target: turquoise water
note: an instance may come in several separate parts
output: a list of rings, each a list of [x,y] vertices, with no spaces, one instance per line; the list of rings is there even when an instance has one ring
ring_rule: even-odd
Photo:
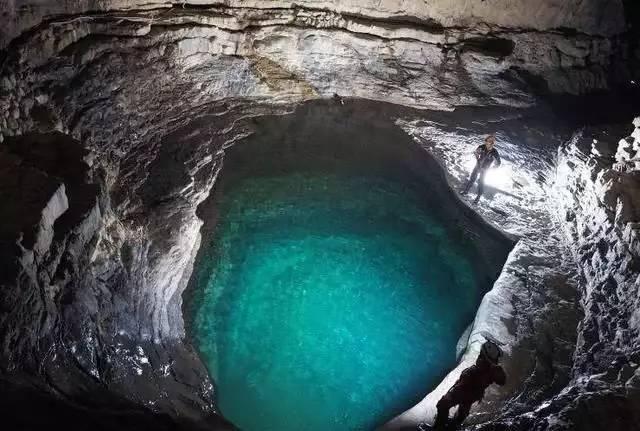
[[[455,363],[455,346],[458,338],[472,319],[482,294],[473,271],[470,243],[451,229],[438,207],[427,203],[419,193],[393,181],[373,176],[315,172],[246,178],[225,189],[220,199],[217,229],[200,267],[192,334],[217,387],[218,404],[223,415],[245,431],[330,431],[371,429],[407,408],[427,393]]]

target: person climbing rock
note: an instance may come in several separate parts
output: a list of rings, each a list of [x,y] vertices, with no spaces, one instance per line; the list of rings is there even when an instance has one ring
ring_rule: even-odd
[[[494,341],[486,341],[483,345],[475,364],[463,371],[459,379],[441,399],[436,403],[437,414],[433,429],[437,430],[456,429],[462,424],[468,415],[472,404],[482,400],[486,389],[492,384],[504,385],[506,381],[505,373],[499,362],[502,352],[499,346]],[[451,422],[449,419],[449,410],[457,405],[459,410]]]
[[[466,194],[478,178],[478,192],[474,203],[478,202],[484,191],[484,181],[486,173],[495,161],[496,167],[501,166],[501,160],[498,152],[495,146],[495,135],[490,135],[485,138],[485,142],[476,149],[474,153],[477,162],[463,190],[462,194]]]

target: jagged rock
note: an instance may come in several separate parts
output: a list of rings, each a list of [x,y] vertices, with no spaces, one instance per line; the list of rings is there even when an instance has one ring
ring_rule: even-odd
[[[483,2],[468,0],[457,2],[453,5],[449,0],[433,0],[427,5],[423,2],[405,2],[394,0],[373,1],[313,0],[292,1],[228,0],[223,3],[234,8],[240,7],[264,9],[280,7],[289,8],[299,6],[317,10],[328,10],[358,16],[368,16],[421,23],[435,27],[473,27],[478,25],[545,30],[563,28],[572,28],[584,33],[609,35],[622,32],[624,28],[623,5],[621,1],[596,0],[585,2],[574,0],[561,3],[545,2],[537,4],[534,9],[528,1],[520,0],[515,2],[506,0]],[[204,0],[184,0],[147,2],[138,0],[110,0],[91,5],[70,0],[54,2],[40,2],[32,0],[6,0],[3,20],[9,24],[0,35],[0,48],[22,31],[36,25],[51,16],[81,14],[91,10],[105,11],[118,9],[125,10],[164,8],[174,6],[208,5],[221,3]]]

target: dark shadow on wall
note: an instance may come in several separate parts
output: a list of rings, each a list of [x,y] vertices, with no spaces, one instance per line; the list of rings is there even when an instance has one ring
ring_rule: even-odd
[[[640,80],[640,2],[637,0],[623,0],[623,2],[627,27],[627,38],[629,45],[628,50],[628,54],[631,64],[631,71],[635,80]],[[637,81],[636,84],[640,84]]]

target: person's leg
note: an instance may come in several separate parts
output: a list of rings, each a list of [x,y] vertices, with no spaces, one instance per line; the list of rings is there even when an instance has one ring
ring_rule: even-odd
[[[447,393],[440,399],[436,405],[437,413],[435,421],[433,427],[437,430],[444,430],[448,422],[449,418],[449,411],[452,407],[456,405],[451,394]]]
[[[464,422],[467,417],[468,417],[472,403],[472,402],[465,401],[460,403],[458,407],[458,410],[452,422],[452,428],[455,429],[459,428]]]
[[[476,204],[480,199],[484,191],[484,183],[487,170],[488,169],[482,169],[479,174],[478,185],[478,192],[475,200]]]
[[[476,164],[464,188],[462,193],[465,194],[467,193],[475,182],[479,172],[479,164]]]

